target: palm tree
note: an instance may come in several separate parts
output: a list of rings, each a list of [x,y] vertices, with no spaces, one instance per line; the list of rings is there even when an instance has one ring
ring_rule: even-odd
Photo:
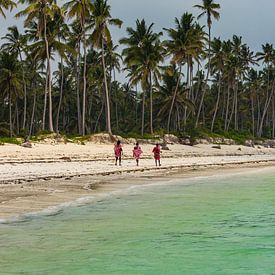
[[[197,23],[194,23],[194,19],[193,15],[188,13],[184,13],[180,19],[175,18],[176,28],[174,29],[170,28],[165,30],[168,32],[169,40],[165,41],[164,44],[167,49],[169,55],[173,56],[172,57],[171,63],[178,66],[178,79],[176,87],[175,87],[168,115],[167,127],[167,131],[170,132],[170,127],[171,117],[174,106],[174,102],[177,96],[178,88],[181,80],[182,74],[182,66],[187,63],[188,67],[188,72],[193,63],[193,57],[199,63],[199,56],[202,51],[204,39],[204,34],[203,29],[199,27]]]
[[[72,56],[69,58],[70,62],[71,66],[72,65],[75,78],[75,83],[76,83],[75,87],[76,93],[77,116],[78,133],[81,135],[83,134],[82,127],[82,120],[81,111],[80,100],[81,102],[80,95],[80,78],[81,54],[81,44],[82,34],[81,27],[79,21],[74,21],[70,26],[70,30],[68,40],[68,45],[76,50],[76,56]]]
[[[12,10],[15,6],[16,8],[16,3],[14,1],[10,0],[0,0],[0,13],[5,19],[6,17],[6,16],[3,9],[8,10],[8,9]]]
[[[170,110],[173,102],[172,116],[174,117],[174,124],[176,130],[181,130],[181,116],[185,113],[185,109],[187,108],[194,112],[194,105],[191,100],[187,97],[189,90],[186,86],[186,83],[178,82],[180,72],[176,70],[175,66],[168,66],[170,67],[165,67],[162,76],[162,81],[158,88],[158,94],[157,98],[158,104],[158,116],[160,120],[164,120],[164,123],[167,123],[166,118],[167,118],[166,114],[171,111]],[[175,96],[175,92],[174,92],[177,88],[176,98]]]
[[[92,15],[92,25],[94,29],[91,35],[91,40],[96,48],[101,49],[102,53],[102,62],[104,77],[105,88],[106,110],[106,120],[107,130],[109,134],[112,134],[111,126],[110,105],[108,84],[106,71],[105,52],[105,48],[112,46],[112,41],[111,34],[109,29],[109,25],[113,25],[116,26],[121,27],[123,22],[121,20],[112,18],[110,11],[111,7],[108,5],[107,0],[94,0],[94,9]]]
[[[86,100],[87,78],[87,53],[86,46],[87,48],[86,37],[86,28],[87,22],[89,19],[94,8],[93,4],[91,0],[72,0],[64,4],[64,9],[68,11],[67,15],[70,18],[76,17],[80,24],[82,41],[84,54],[83,83],[83,98],[82,119],[82,134],[84,137],[85,133],[85,129],[86,109]]]
[[[25,76],[25,71],[23,61],[22,52],[25,51],[27,42],[26,36],[19,33],[17,26],[12,26],[8,28],[9,33],[6,34],[2,39],[7,41],[6,43],[2,44],[1,49],[9,51],[10,53],[14,53],[18,56],[19,56],[21,63],[22,76],[23,80],[24,96],[24,103],[23,120],[22,129],[25,129],[26,125],[27,102],[27,92]]]
[[[142,117],[141,135],[145,134],[144,133],[144,116],[145,96],[145,92],[149,90],[150,94],[150,132],[153,133],[153,96],[152,98],[153,90],[153,78],[156,82],[160,76],[159,65],[163,60],[163,47],[159,39],[162,33],[157,33],[153,32],[152,28],[154,24],[151,24],[148,28],[144,19],[140,21],[138,19],[136,22],[136,29],[131,28],[127,28],[127,32],[129,36],[120,40],[120,43],[127,45],[128,47],[123,50],[122,54],[125,58],[124,59],[130,73],[129,72],[130,81],[132,85],[136,85],[140,83],[143,90]]]
[[[211,60],[211,64],[212,74],[217,73],[218,77],[218,93],[213,116],[211,126],[211,132],[213,132],[216,118],[220,101],[222,76],[224,68],[225,56],[222,45],[223,45],[222,41],[218,38],[216,38],[212,41],[211,46],[211,56],[212,54]]]
[[[22,84],[21,79],[19,65],[16,57],[15,54],[10,54],[6,52],[3,52],[0,57],[0,63],[1,67],[0,72],[0,85],[1,89],[4,94],[5,97],[8,98],[9,112],[9,118],[10,136],[13,136],[12,109],[12,104],[14,101],[17,102],[17,98],[22,88]]]
[[[214,0],[202,0],[202,5],[197,5],[193,6],[203,11],[199,14],[198,19],[202,18],[201,17],[206,15],[207,19],[208,33],[208,66],[206,80],[203,91],[198,111],[195,126],[196,128],[198,125],[199,119],[206,91],[206,88],[208,80],[210,74],[211,46],[211,33],[212,21],[212,17],[214,17],[214,19],[219,20],[220,16],[219,12],[218,11],[220,8],[220,4],[215,3]]]
[[[53,122],[52,99],[51,67],[49,45],[47,27],[48,22],[53,19],[56,13],[62,13],[60,9],[57,5],[55,0],[19,0],[19,3],[25,4],[29,4],[29,6],[17,14],[15,17],[26,16],[25,22],[25,26],[30,26],[35,18],[37,22],[37,34],[39,38],[43,38],[45,45],[47,64],[47,72],[45,90],[45,100],[48,91],[49,101],[49,128],[50,132],[54,132]],[[45,121],[44,119],[43,128],[45,127]],[[46,99],[45,104],[46,106]]]

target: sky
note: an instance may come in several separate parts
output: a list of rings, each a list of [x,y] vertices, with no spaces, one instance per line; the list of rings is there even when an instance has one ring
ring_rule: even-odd
[[[220,21],[214,21],[212,29],[213,35],[222,39],[229,39],[235,34],[242,37],[244,42],[254,51],[261,51],[261,44],[270,43],[275,44],[275,0],[215,0],[221,5],[220,14]],[[116,44],[121,37],[126,35],[125,29],[129,26],[134,27],[136,19],[145,19],[148,25],[154,23],[154,29],[161,32],[163,28],[173,27],[175,17],[179,17],[186,11],[190,12],[197,16],[199,12],[193,5],[200,4],[202,0],[112,0],[108,0],[111,7],[112,17],[121,19],[124,23],[121,29],[113,28],[111,33]],[[6,33],[7,27],[16,24],[21,30],[23,26],[23,19],[14,19],[13,15],[16,13],[16,9],[11,14],[7,11],[7,19],[0,18],[0,34],[1,38]],[[200,20],[201,25],[206,23],[206,19],[204,18]],[[66,0],[58,0],[63,3]]]
[[[253,51],[260,50],[263,43],[275,43],[275,0],[216,0],[221,6],[220,12],[221,16],[220,20],[213,22],[213,34],[224,39],[231,38],[234,33],[243,37],[243,41],[249,45]],[[113,0],[109,0],[113,17],[122,19],[124,23],[121,30],[112,29],[113,37],[115,41],[124,36],[126,27],[135,25],[135,20],[144,18],[148,24],[155,23],[155,30],[162,30],[163,27],[172,27],[174,24],[174,18],[179,17],[186,11],[191,12],[195,15],[198,15],[198,10],[192,7],[196,4],[200,4],[202,0]],[[4,35],[8,26],[15,24],[22,28],[22,20],[17,20],[13,18],[15,11],[11,14],[7,11],[7,21],[0,17],[0,36]],[[200,23],[205,24],[206,20],[202,19]]]

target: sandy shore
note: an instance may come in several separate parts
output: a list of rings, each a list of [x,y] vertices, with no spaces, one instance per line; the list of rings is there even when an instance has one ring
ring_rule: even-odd
[[[169,151],[163,151],[162,168],[155,168],[151,153],[153,145],[143,145],[142,148],[144,152],[140,167],[136,167],[132,155],[132,146],[124,145],[124,158],[121,168],[114,165],[112,145],[97,145],[93,144],[81,145],[72,144],[58,145],[35,144],[31,149],[13,145],[0,146],[0,218],[6,218],[25,213],[39,211],[48,207],[58,205],[81,198],[95,196],[117,189],[124,188],[132,184],[145,184],[153,180],[161,180],[167,176],[175,175],[178,177],[199,175],[203,173],[217,173],[226,168],[257,167],[269,165],[275,166],[275,149],[257,148],[229,145],[231,146],[222,145],[220,149],[215,149],[210,145],[198,145],[193,147],[180,145],[169,145]]]

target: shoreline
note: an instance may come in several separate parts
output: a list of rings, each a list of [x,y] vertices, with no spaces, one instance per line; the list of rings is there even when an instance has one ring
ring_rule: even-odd
[[[190,178],[206,174],[210,175],[239,170],[252,169],[264,167],[275,167],[275,149],[255,148],[240,146],[223,146],[220,150],[214,148],[210,145],[200,145],[192,147],[181,145],[168,145],[170,150],[162,152],[162,166],[156,168],[153,161],[151,151],[152,145],[141,145],[144,152],[140,167],[136,167],[131,155],[132,145],[125,145],[122,166],[115,166],[113,156],[113,145],[101,145],[91,144],[87,146],[75,145],[38,145],[31,149],[23,148],[19,146],[2,146],[0,153],[0,219],[10,218],[28,213],[39,212],[52,207],[57,207],[61,205],[92,197],[98,198],[103,194],[125,189],[133,185],[145,185],[154,181],[166,181],[173,177]]]
[[[81,205],[89,202],[101,200],[115,192],[121,192],[135,186],[144,186],[158,182],[166,182],[177,179],[192,179],[198,177],[222,175],[232,175],[239,172],[244,173],[250,171],[259,170],[275,167],[275,160],[273,161],[256,161],[220,164],[208,164],[193,166],[163,167],[161,169],[148,169],[121,172],[112,174],[111,176],[102,175],[83,175],[76,178],[66,178],[46,180],[38,180],[31,182],[26,182],[19,184],[10,184],[0,185],[0,222],[10,221],[19,219],[24,216],[26,217],[38,214],[39,215],[45,212],[47,216],[53,212],[58,212],[68,206]],[[6,193],[5,199],[1,198],[3,191]],[[132,177],[125,177],[126,174]]]

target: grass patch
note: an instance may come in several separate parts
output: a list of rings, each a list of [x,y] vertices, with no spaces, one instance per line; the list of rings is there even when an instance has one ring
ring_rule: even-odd
[[[9,144],[14,144],[18,145],[22,143],[22,139],[21,138],[11,137],[0,137],[0,144],[3,145],[6,143]]]

